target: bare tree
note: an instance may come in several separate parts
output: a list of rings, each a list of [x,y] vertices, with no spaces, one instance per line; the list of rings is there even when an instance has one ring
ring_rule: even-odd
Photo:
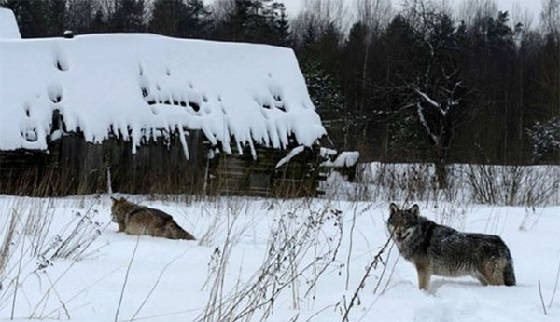
[[[418,120],[433,149],[434,164],[436,171],[436,178],[440,188],[447,188],[447,173],[446,169],[450,150],[454,142],[456,130],[472,107],[467,106],[467,98],[471,95],[472,91],[462,75],[459,61],[462,53],[458,51],[461,35],[457,26],[450,16],[436,7],[431,1],[414,1],[411,7],[405,8],[407,15],[417,32],[416,38],[421,45],[424,56],[422,66],[419,66],[418,73],[408,87],[409,94],[406,106],[414,106]]]
[[[338,30],[344,33],[349,29],[351,18],[348,9],[343,0],[304,0],[303,2],[302,9],[296,18],[292,21],[291,26],[294,35],[301,36],[305,34],[311,30],[315,35],[321,35],[332,25]],[[297,43],[303,39],[296,39]]]
[[[235,6],[234,0],[216,0],[210,5],[211,11],[211,20],[215,22],[219,22],[222,21],[234,10]]]
[[[473,22],[483,17],[495,17],[498,11],[497,6],[494,0],[467,0],[462,2],[458,9],[458,18],[463,21],[468,25],[472,25]]]
[[[86,32],[89,28],[92,20],[93,14],[93,3],[89,1],[85,0],[67,0],[67,9],[65,19],[64,27],[78,33],[82,32]]]
[[[356,0],[356,8],[357,20],[360,21],[371,30],[375,32],[378,32],[386,27],[393,15],[393,11],[392,4],[390,0]]]
[[[543,33],[553,35],[556,41],[560,43],[560,0],[544,0],[541,13],[541,28]]]
[[[523,30],[526,31],[530,30],[533,24],[534,14],[526,7],[522,7],[518,2],[512,3],[512,6],[510,15],[511,19],[511,24],[510,29],[515,30],[520,22],[523,27]]]

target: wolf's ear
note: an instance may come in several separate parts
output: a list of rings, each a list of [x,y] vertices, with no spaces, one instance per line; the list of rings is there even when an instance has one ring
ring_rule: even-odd
[[[390,214],[396,213],[399,210],[397,205],[395,203],[391,203],[389,208],[390,210]]]
[[[419,208],[417,204],[414,204],[411,209],[412,210],[412,214],[416,216],[420,215],[419,214]]]

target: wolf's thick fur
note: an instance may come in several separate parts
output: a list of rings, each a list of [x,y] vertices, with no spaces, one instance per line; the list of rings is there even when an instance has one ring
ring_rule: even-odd
[[[170,215],[158,209],[143,207],[130,202],[123,198],[118,199],[112,198],[113,202],[111,210],[112,221],[118,223],[119,227],[118,232],[124,232],[131,235],[148,235],[173,239],[179,239],[194,240],[194,237],[179,226]]]
[[[513,268],[513,264],[509,249],[499,236],[493,235],[463,233],[449,227],[438,224],[419,215],[419,207],[415,205],[409,209],[400,209],[393,202],[390,206],[390,216],[387,222],[388,229],[402,256],[414,264],[418,275],[419,289],[428,289],[431,275],[452,276],[470,275],[477,279],[484,285],[501,285],[512,286],[516,284]]]

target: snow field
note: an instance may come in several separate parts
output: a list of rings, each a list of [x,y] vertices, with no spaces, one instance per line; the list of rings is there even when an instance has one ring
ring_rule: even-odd
[[[108,196],[47,199],[0,197],[1,221],[0,235],[4,240],[10,209],[39,209],[52,215],[44,244],[45,250],[55,235],[68,236],[77,222],[78,214],[91,214],[93,222],[98,221],[101,234],[76,260],[58,258],[40,272],[32,273],[39,261],[23,248],[23,261],[13,315],[20,320],[31,317],[45,319],[70,319],[77,321],[114,321],[124,282],[126,282],[119,311],[119,320],[176,321],[192,321],[200,319],[208,311],[210,299],[215,299],[222,311],[231,310],[230,317],[240,316],[246,308],[269,299],[274,287],[261,281],[276,281],[276,290],[284,283],[288,286],[276,295],[273,306],[264,305],[247,316],[257,321],[269,309],[268,321],[287,321],[295,317],[299,321],[340,321],[365,272],[366,267],[388,238],[384,222],[388,215],[388,203],[351,202],[314,199],[281,200],[244,198],[223,198],[185,202],[149,201],[143,196],[130,197],[141,204],[160,208],[172,214],[179,224],[198,238],[196,242],[176,241],[146,236],[138,237],[117,233],[117,225],[110,222],[110,200]],[[436,207],[420,203],[421,214],[465,231],[499,234],[512,250],[517,287],[482,287],[475,279],[433,277],[429,292],[418,291],[414,267],[400,257],[391,242],[382,254],[383,261],[378,264],[359,291],[359,304],[350,308],[349,321],[552,321],[560,317],[560,294],[551,302],[560,256],[558,207],[530,209],[508,207],[460,206],[442,203]],[[3,287],[0,291],[0,318],[10,317],[14,292],[12,280],[17,278],[22,248],[16,246],[1,277]],[[282,247],[286,235],[297,236],[298,241],[289,245],[298,251],[296,265],[290,262],[290,251],[285,259],[269,262],[279,266],[270,275],[261,274],[273,246]],[[21,245],[29,245],[34,238],[19,226],[16,232],[25,241]],[[543,314],[538,287],[539,280],[547,315]],[[342,237],[334,261],[330,261],[337,246],[338,236]],[[317,283],[304,295],[316,277]],[[216,309],[207,317],[218,317]],[[308,223],[317,218],[323,218],[322,222]],[[216,283],[216,276],[223,278],[223,283]],[[231,309],[234,301],[242,303]],[[335,209],[343,211],[338,218]],[[219,291],[213,298],[213,289]]]

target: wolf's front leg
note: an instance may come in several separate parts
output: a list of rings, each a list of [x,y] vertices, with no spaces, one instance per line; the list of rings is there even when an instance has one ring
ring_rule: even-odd
[[[427,290],[429,286],[431,274],[430,268],[425,265],[419,264],[415,264],[417,272],[419,289],[422,289]]]
[[[124,232],[125,230],[125,226],[124,222],[118,222],[119,227],[118,232]]]

